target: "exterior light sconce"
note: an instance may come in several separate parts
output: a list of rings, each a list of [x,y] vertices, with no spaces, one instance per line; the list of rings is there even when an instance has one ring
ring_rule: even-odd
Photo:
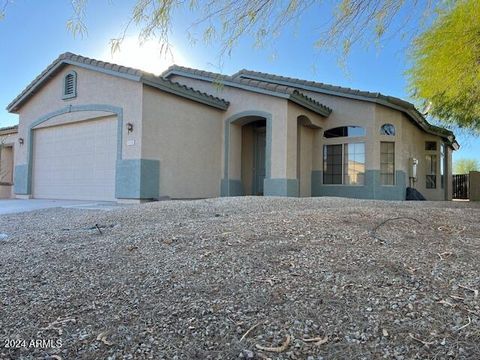
[[[133,124],[131,123],[127,123],[126,125],[128,133],[133,132]]]
[[[23,138],[19,138],[18,141],[20,145],[23,145],[24,143],[24,139]]]

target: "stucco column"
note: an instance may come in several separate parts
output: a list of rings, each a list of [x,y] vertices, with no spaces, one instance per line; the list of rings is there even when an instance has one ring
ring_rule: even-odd
[[[264,181],[264,196],[298,196],[298,180],[296,179],[297,139],[297,125],[296,118],[293,120],[288,118],[287,113],[281,115],[277,115],[272,118],[271,125],[267,124],[267,143],[271,138],[271,172],[270,176],[267,175]],[[268,135],[270,130],[271,136]]]

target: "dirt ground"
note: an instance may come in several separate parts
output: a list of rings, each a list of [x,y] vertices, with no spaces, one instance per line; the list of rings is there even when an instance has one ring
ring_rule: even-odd
[[[164,201],[108,211],[69,209],[51,209],[0,217],[0,359],[364,359],[479,359],[480,349],[480,204],[464,202],[391,202],[328,198],[301,199],[245,197],[187,201]]]

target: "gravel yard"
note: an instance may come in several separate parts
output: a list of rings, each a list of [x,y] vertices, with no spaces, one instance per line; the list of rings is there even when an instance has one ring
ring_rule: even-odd
[[[0,239],[0,359],[382,359],[479,359],[480,348],[480,204],[464,202],[389,202],[331,198],[265,198],[246,197],[185,201],[164,201],[108,211],[69,209],[50,209],[0,217],[0,232],[8,236]]]

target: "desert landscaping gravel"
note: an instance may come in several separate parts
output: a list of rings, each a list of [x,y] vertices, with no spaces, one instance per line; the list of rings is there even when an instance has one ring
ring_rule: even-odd
[[[330,359],[480,359],[480,204],[465,202],[393,202],[329,198],[281,198],[243,197],[187,201],[162,201],[106,211],[56,208],[0,217],[0,296],[0,359]]]

